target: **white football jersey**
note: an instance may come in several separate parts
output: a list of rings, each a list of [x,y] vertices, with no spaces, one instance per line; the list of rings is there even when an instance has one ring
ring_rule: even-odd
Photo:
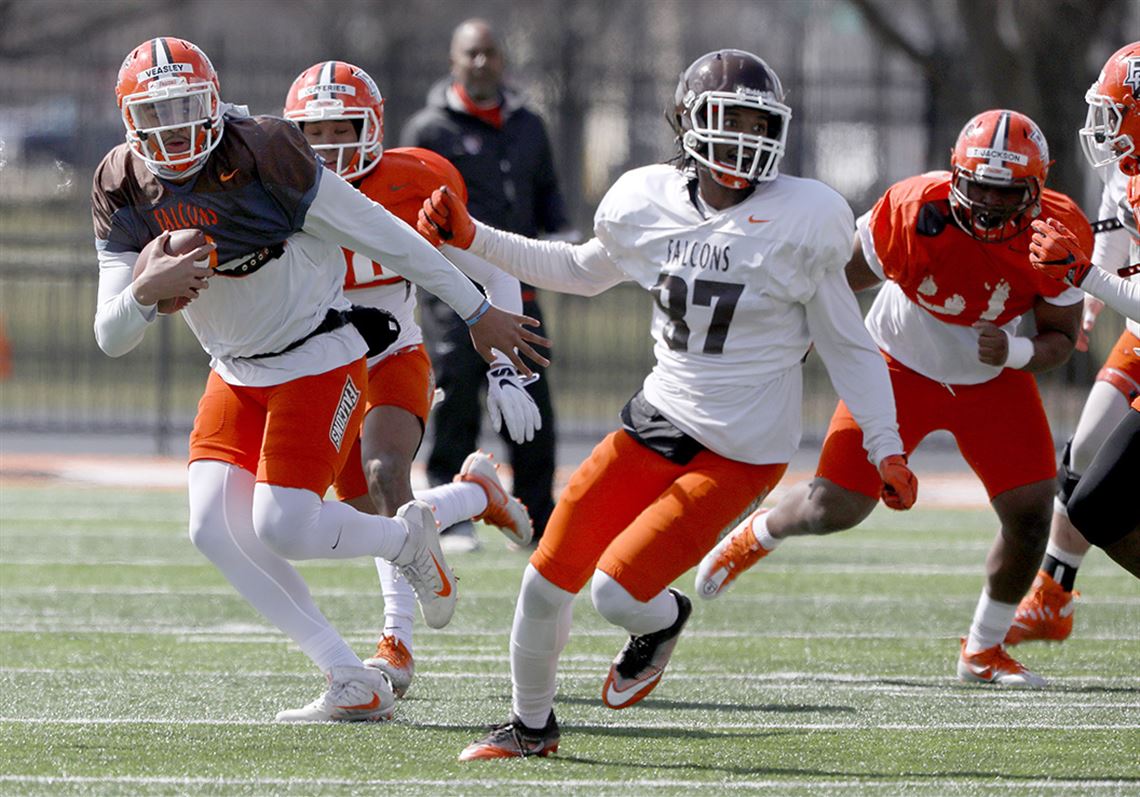
[[[1129,177],[1113,165],[1109,170],[1102,195],[1100,218],[1116,217],[1123,225],[1123,232],[1113,231],[1097,235],[1097,244],[1092,255],[1092,262],[1112,274],[1116,274],[1121,265],[1140,263],[1140,231],[1137,227],[1136,217],[1127,199]],[[1110,255],[1098,257],[1103,250],[1114,251],[1109,244],[1111,236],[1128,235],[1128,258],[1126,262],[1120,262],[1119,258]],[[1126,317],[1126,329],[1134,335],[1140,336],[1140,322]],[[1137,279],[1135,275],[1125,278],[1133,281]]]
[[[851,254],[854,217],[844,198],[819,181],[785,176],[760,184],[746,201],[719,212],[698,210],[686,175],[670,165],[658,164],[626,172],[606,194],[595,215],[595,235],[616,267],[655,296],[652,325],[656,365],[643,384],[647,399],[679,428],[722,456],[750,463],[786,462],[797,448],[801,432],[802,364],[811,343],[806,307],[825,280],[844,280],[843,269]],[[847,330],[875,359],[879,356],[861,326],[857,306]],[[887,386],[884,413],[893,429],[894,409]]]

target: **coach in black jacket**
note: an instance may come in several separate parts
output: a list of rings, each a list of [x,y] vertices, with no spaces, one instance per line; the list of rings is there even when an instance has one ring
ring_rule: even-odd
[[[573,236],[557,181],[548,136],[541,118],[523,106],[520,97],[503,85],[504,58],[490,26],[484,20],[470,19],[456,27],[450,49],[451,74],[430,88],[426,105],[404,127],[399,145],[423,147],[441,154],[455,165],[467,184],[470,214],[491,226],[528,236]],[[482,420],[478,393],[484,388],[487,365],[469,344],[467,326],[445,303],[421,290],[421,323],[440,389],[446,394],[434,418],[435,435],[426,468],[432,485],[449,482],[476,445]],[[532,442],[517,445],[503,432],[514,474],[514,494],[529,507],[538,540],[553,507],[552,490],[555,461],[555,424],[548,382],[544,377],[528,387],[540,410],[543,424]],[[542,320],[533,286],[523,284],[523,313]]]

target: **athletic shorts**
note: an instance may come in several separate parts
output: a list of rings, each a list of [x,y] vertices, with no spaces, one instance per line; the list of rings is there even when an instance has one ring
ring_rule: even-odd
[[[598,568],[609,574],[639,601],[647,601],[696,564],[715,545],[722,530],[779,483],[787,464],[754,465],[732,460],[704,449],[685,465],[676,464],[640,444],[624,430],[609,434],[576,470],[558,502],[530,562],[547,579],[562,589],[577,594]]]
[[[1140,339],[1126,329],[1115,344],[1096,377],[1096,381],[1103,381],[1109,383],[1123,394],[1130,403],[1140,397]]]
[[[430,359],[423,344],[418,344],[394,352],[378,362],[369,369],[365,415],[376,407],[389,406],[401,408],[416,416],[425,425],[431,408],[435,386]],[[342,501],[358,498],[368,493],[367,482],[363,469],[361,442],[358,434],[343,468],[334,481],[335,494]]]
[[[258,482],[310,490],[323,497],[350,454],[364,417],[364,390],[366,386],[366,360],[362,359],[324,373],[268,387],[248,387],[228,385],[212,370],[200,402],[190,442],[189,461],[216,460],[231,463],[255,474]]]
[[[897,410],[899,433],[908,456],[929,433],[942,429],[952,433],[964,458],[985,486],[990,499],[1011,489],[1056,477],[1054,444],[1033,374],[1021,370],[1005,369],[995,378],[977,385],[947,385],[918,374],[885,354]],[[842,400],[833,415],[820,457],[817,475],[855,492],[878,499],[883,485],[876,467],[870,463],[863,445],[863,432]]]

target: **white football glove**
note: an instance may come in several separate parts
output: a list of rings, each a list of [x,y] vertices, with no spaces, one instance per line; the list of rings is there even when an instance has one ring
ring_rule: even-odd
[[[498,433],[505,421],[509,437],[517,444],[531,441],[542,425],[540,412],[533,398],[524,388],[524,383],[514,366],[508,363],[494,362],[487,372],[488,383],[487,406],[493,427]]]

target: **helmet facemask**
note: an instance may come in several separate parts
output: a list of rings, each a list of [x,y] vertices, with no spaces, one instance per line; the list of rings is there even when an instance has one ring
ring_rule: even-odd
[[[1007,240],[1023,232],[1037,214],[1042,188],[1040,182],[1033,178],[1013,179],[1009,169],[983,164],[974,171],[955,166],[951,182],[951,210],[959,225],[975,239],[989,243]],[[995,189],[1009,201],[999,202],[976,197],[979,193]],[[975,196],[971,196],[973,186]]]
[[[185,78],[171,77],[151,82],[146,91],[122,97],[121,114],[127,133],[128,144],[149,169],[162,177],[171,179],[188,176],[199,170],[213,150],[220,143],[222,131],[221,102],[213,82],[190,83]]]
[[[682,148],[694,161],[708,169],[715,180],[728,188],[742,189],[759,182],[771,181],[778,176],[778,165],[785,152],[788,126],[791,116],[791,108],[759,91],[742,88],[734,92],[722,91],[688,92],[683,99],[684,111]],[[768,121],[768,131],[762,135],[725,128],[732,108],[756,109],[764,113]]]
[[[1131,160],[1136,160],[1136,143],[1131,136],[1121,132],[1127,110],[1108,96],[1097,93],[1095,84],[1086,94],[1085,99],[1089,107],[1087,112],[1085,125],[1079,130],[1079,137],[1086,158],[1094,168],[1102,168],[1124,160],[1132,156]]]
[[[302,111],[286,111],[286,117],[302,125],[302,130],[305,123],[343,121],[352,123],[357,133],[355,140],[343,143],[313,144],[313,148],[328,167],[347,180],[355,180],[367,174],[379,160],[382,154],[382,129],[380,120],[374,110],[368,107],[347,107],[337,99],[317,99],[308,101]]]

